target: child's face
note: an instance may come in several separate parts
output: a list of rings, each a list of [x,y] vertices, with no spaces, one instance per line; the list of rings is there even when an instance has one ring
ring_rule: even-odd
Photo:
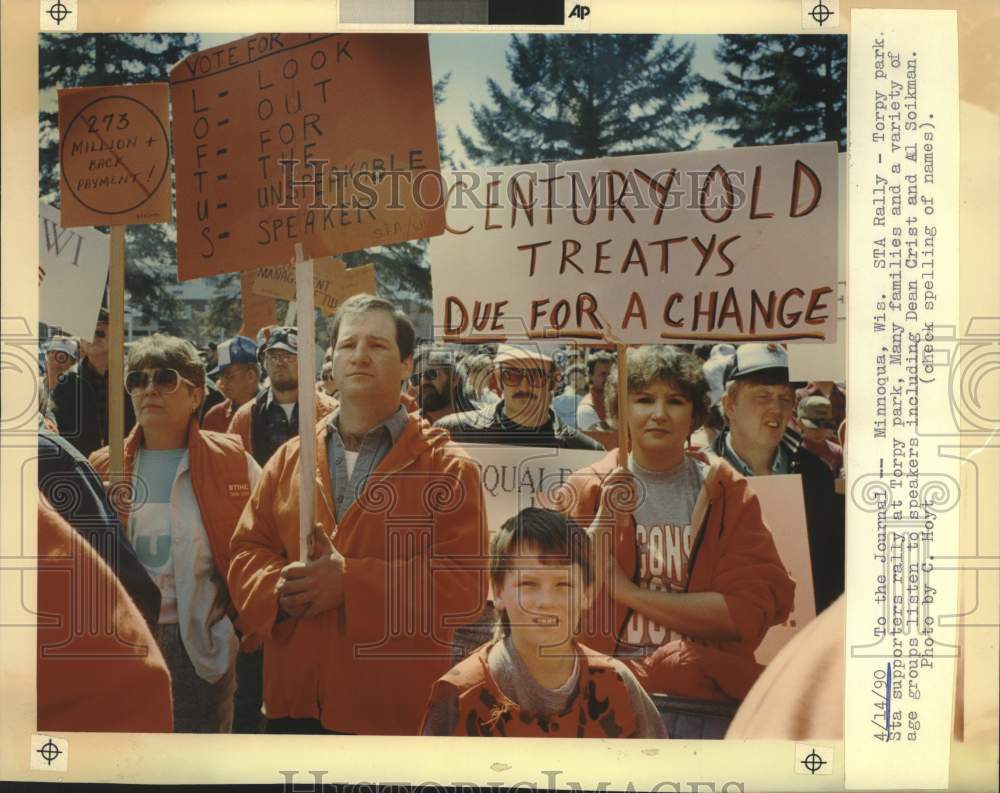
[[[584,581],[583,571],[578,564],[543,564],[536,552],[529,552],[513,558],[499,591],[495,593],[494,602],[498,608],[506,610],[514,640],[519,643],[548,647],[566,645],[574,638],[583,610],[589,605],[591,593]]]

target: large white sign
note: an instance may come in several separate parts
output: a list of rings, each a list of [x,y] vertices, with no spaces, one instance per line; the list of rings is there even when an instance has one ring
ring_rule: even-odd
[[[784,623],[771,627],[754,655],[760,664],[768,664],[782,647],[800,630],[816,617],[814,590],[801,476],[794,475],[751,477],[749,481],[760,502],[762,515],[773,536],[780,557],[790,575],[794,578],[796,585],[793,610]]]
[[[59,224],[59,210],[44,203],[39,203],[39,319],[48,325],[55,326],[70,334],[90,341],[93,335],[107,280],[110,244],[108,235],[88,227],[62,228]]]
[[[448,174],[448,221],[445,234],[430,241],[435,326],[438,334],[455,341],[553,338],[612,341],[632,344],[695,340],[834,341],[836,334],[838,214],[837,146],[833,142],[621,157],[508,167]]]

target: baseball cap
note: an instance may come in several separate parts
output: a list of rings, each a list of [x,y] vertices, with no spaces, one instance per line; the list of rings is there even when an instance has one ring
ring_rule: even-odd
[[[551,357],[542,353],[538,349],[525,348],[507,344],[500,344],[493,362],[497,365],[514,364],[519,364],[524,365],[552,363]]]
[[[440,345],[427,345],[418,349],[415,359],[415,363],[419,366],[454,366],[454,352]]]
[[[75,360],[79,358],[79,349],[76,340],[65,336],[53,336],[46,348],[46,353],[51,352],[63,352]]]
[[[797,417],[800,424],[810,429],[822,428],[836,430],[837,425],[834,419],[832,404],[829,399],[821,395],[812,395],[803,398],[799,403],[797,409]]]
[[[257,346],[253,340],[244,336],[237,336],[219,343],[215,349],[217,356],[217,366],[210,371],[209,375],[213,377],[220,374],[231,364],[248,363],[257,364]]]
[[[758,374],[772,369],[776,375],[783,371],[786,380],[788,375],[788,357],[787,352],[781,345],[774,343],[759,343],[754,342],[739,345],[725,370],[724,383],[753,374]]]
[[[735,345],[724,343],[715,345],[711,348],[709,356],[702,366],[704,376],[709,386],[709,393],[711,405],[715,405],[720,402],[725,390],[724,376],[726,369],[730,363],[736,350]]]
[[[297,338],[297,328],[289,326],[276,326],[268,329],[263,342],[259,347],[259,356],[261,357],[267,352],[271,350],[282,350],[294,355],[298,355]]]

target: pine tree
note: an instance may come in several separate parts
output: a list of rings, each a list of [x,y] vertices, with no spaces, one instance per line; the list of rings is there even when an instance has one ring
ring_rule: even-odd
[[[685,107],[696,87],[696,77],[690,72],[693,44],[676,45],[670,37],[630,35],[592,35],[550,36],[536,34],[512,37],[506,60],[514,87],[507,92],[492,78],[486,84],[492,105],[473,106],[473,119],[480,141],[459,130],[459,137],[471,161],[481,165],[505,165],[592,158],[603,156],[686,150],[696,146],[698,137],[690,133],[692,120]]]
[[[696,110],[699,118],[717,127],[720,135],[731,139],[736,146],[769,145],[830,140],[838,142],[841,151],[846,150],[846,90],[847,44],[845,35],[723,35],[715,51],[716,59],[726,66],[722,80],[700,79],[700,87],[708,97]]]
[[[42,93],[39,126],[40,199],[59,206],[58,127],[55,88],[169,81],[170,66],[200,48],[197,34],[41,34],[39,46],[39,85]],[[126,236],[126,262],[125,282],[130,308],[139,309],[145,321],[155,320],[163,330],[197,337],[197,329],[188,325],[181,312],[181,306],[169,289],[176,284],[176,232],[173,224],[128,225]]]

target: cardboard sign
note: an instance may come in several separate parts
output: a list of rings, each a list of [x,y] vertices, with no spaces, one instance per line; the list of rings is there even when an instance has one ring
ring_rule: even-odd
[[[781,560],[796,583],[793,610],[785,623],[771,627],[755,652],[757,662],[766,665],[789,640],[816,616],[810,552],[809,547],[801,476],[797,474],[750,477],[749,482],[759,500],[764,520],[772,533]]]
[[[277,307],[274,298],[258,295],[253,290],[255,272],[247,271],[240,274],[240,290],[242,317],[242,322],[238,334],[254,339],[260,329],[277,323]]]
[[[546,505],[538,501],[538,494],[553,495],[572,473],[596,462],[606,456],[607,452],[493,445],[464,443],[463,448],[480,467],[490,531],[495,531],[508,519],[526,507]],[[801,479],[799,475],[751,477],[750,482],[759,499],[764,519],[772,533],[779,555],[796,583],[795,604],[789,619],[782,625],[773,626],[756,652],[757,662],[765,664],[806,624],[815,618],[815,604]]]
[[[837,244],[837,146],[832,143],[619,157],[448,174],[448,224],[445,234],[431,241],[431,260],[435,325],[447,339],[466,341],[554,338],[609,341],[630,344],[707,340],[833,341],[836,333]]]
[[[344,300],[354,295],[365,293],[375,294],[377,289],[375,267],[370,264],[349,268],[339,259],[329,257],[314,261],[314,292],[315,306],[327,315],[332,315]],[[296,300],[296,284],[295,265],[258,268],[253,283],[253,291],[259,295],[288,300]]]
[[[838,158],[838,198],[840,205],[838,216],[838,278],[837,301],[837,330],[835,343],[820,345],[795,343],[787,345],[790,379],[794,381],[831,380],[837,382],[845,382],[847,377],[847,324],[846,317],[847,295],[847,252],[848,248],[847,227],[848,208],[847,199],[849,192],[847,178],[847,153],[839,153]]]
[[[66,228],[83,226],[118,225],[169,222],[171,218],[170,197],[170,159],[168,135],[168,89],[165,83],[59,89],[58,98],[61,227]]]
[[[107,281],[109,262],[109,236],[90,228],[64,229],[59,223],[59,210],[44,203],[39,203],[39,319],[48,325],[60,328],[68,333],[88,340],[92,338]]]
[[[442,233],[444,213],[427,35],[259,34],[191,55],[171,69],[170,84],[177,179],[177,253],[179,278],[185,279],[293,262],[298,242],[307,260]]]

